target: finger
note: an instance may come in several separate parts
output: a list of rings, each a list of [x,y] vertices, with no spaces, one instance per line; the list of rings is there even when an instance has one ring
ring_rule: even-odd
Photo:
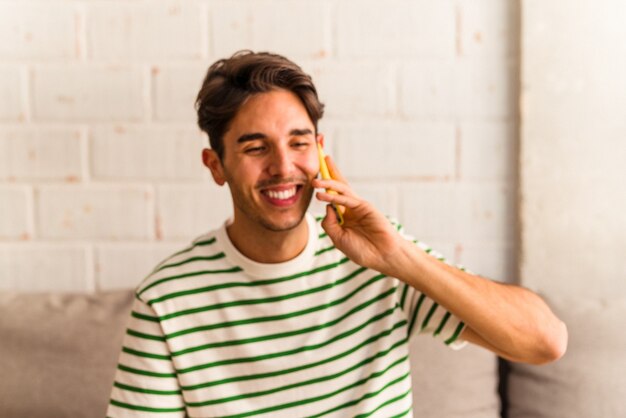
[[[357,197],[357,196],[354,192],[350,187],[350,186],[337,180],[314,179],[312,184],[316,188],[320,188],[329,189],[338,192],[338,193],[350,196]]]
[[[316,196],[319,200],[337,205],[343,206],[349,209],[353,209],[361,205],[362,201],[356,197],[343,194],[336,194],[330,193],[323,191],[316,192]]]
[[[326,161],[330,174],[332,178],[340,181],[346,184],[348,183],[346,179],[341,173],[331,157],[330,156],[326,156]]]

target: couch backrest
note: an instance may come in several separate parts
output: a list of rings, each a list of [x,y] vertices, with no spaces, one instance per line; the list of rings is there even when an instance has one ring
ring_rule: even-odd
[[[126,323],[129,317],[133,292],[128,290],[95,294],[28,294],[0,293],[0,417],[57,418],[70,417],[101,418],[105,415]]]

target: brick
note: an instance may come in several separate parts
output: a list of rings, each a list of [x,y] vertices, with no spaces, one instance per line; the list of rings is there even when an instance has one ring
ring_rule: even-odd
[[[82,178],[81,167],[81,134],[78,129],[51,127],[0,128],[0,179],[7,180],[58,180],[77,181]]]
[[[507,283],[518,283],[517,270],[516,250],[513,242],[475,242],[459,244],[457,247],[460,255],[459,262],[472,272],[481,276],[494,280]],[[515,227],[510,224],[509,228]]]
[[[476,59],[465,58],[453,60],[434,60],[402,66],[400,72],[400,105],[401,113],[409,116],[448,119],[460,118],[464,120],[510,120],[515,117],[517,106],[517,93],[516,60],[505,58],[494,58]]]
[[[385,2],[385,7],[381,7],[380,3],[372,0],[341,1],[338,6],[337,19],[338,56],[342,58],[347,57],[371,57],[375,58],[388,57],[395,59],[399,57],[452,57],[455,52],[455,12],[452,2],[448,0],[434,2],[423,0],[412,1],[394,0]]]
[[[329,1],[309,0],[301,1],[279,0],[259,0],[252,2],[243,0],[223,0],[212,3],[211,13],[212,47],[213,54],[220,58],[227,57],[241,49],[251,49],[255,51],[269,51],[285,55],[290,58],[312,58],[329,56],[332,52],[331,29],[331,10]]]
[[[145,239],[153,237],[154,220],[152,216],[153,194],[148,188],[139,186],[125,186],[101,185],[77,186],[40,186],[37,197],[38,223],[41,237],[46,238],[75,239],[101,239],[120,240]]]
[[[142,119],[144,115],[144,82],[141,68],[124,66],[77,65],[65,66],[58,66],[35,67],[33,78],[33,116],[36,121],[89,122],[124,121],[137,121]]]
[[[95,276],[98,289],[105,290],[134,288],[153,270],[155,266],[167,257],[179,250],[185,248],[188,243],[184,242],[169,242],[167,243],[134,243],[112,244],[106,243],[97,245],[95,249]]]
[[[15,67],[0,67],[0,93],[2,96],[2,100],[0,100],[0,121],[21,121],[25,119],[25,110],[22,98],[22,86],[20,72],[19,68]]]
[[[179,1],[146,1],[142,2],[108,2],[101,4],[87,4],[87,18],[89,57],[100,60],[141,60],[198,59],[204,57],[206,40],[203,39],[202,24],[204,9],[199,3]]]
[[[157,188],[157,208],[158,226],[157,237],[161,239],[173,239],[190,240],[212,229],[220,226],[227,218],[232,216],[232,201],[227,186],[219,187],[208,182],[203,186],[179,185],[162,185]]]
[[[46,2],[34,2],[11,1],[0,3],[0,54],[3,59],[28,60],[53,59],[69,59],[77,57],[77,18],[74,5],[70,3],[64,3],[46,4]]]
[[[518,91],[517,58],[485,58],[483,59],[461,59],[455,67],[456,73],[456,99],[458,115],[467,119],[476,118],[490,120],[512,120],[517,117]]]
[[[517,170],[518,148],[517,143],[516,124],[508,122],[481,123],[463,123],[460,128],[460,178],[464,181],[487,181],[514,182]]]
[[[153,120],[167,122],[182,122],[193,124],[197,123],[197,115],[195,109],[195,101],[207,71],[209,67],[202,65],[195,65],[193,66],[160,66],[152,68],[153,113]]]
[[[32,225],[32,193],[29,187],[21,187],[5,186],[0,188],[0,239],[29,239],[33,236]]]
[[[424,60],[417,64],[407,64],[400,67],[400,79],[399,100],[401,112],[407,115],[428,118],[453,118],[456,114],[456,94],[455,89],[456,77],[453,60]]]
[[[470,1],[458,1],[458,53],[462,55],[475,56],[504,56],[515,57],[519,52],[519,37],[520,29],[519,6],[517,1],[486,0]]]
[[[301,64],[305,71],[310,74],[317,88],[320,99],[325,105],[325,117],[339,117],[364,118],[374,116],[388,116],[396,113],[395,76],[392,67],[384,64],[360,63],[316,62],[318,63],[306,62]]]
[[[69,292],[90,291],[95,290],[86,273],[88,257],[86,251],[81,245],[73,244],[45,243],[23,243],[15,244],[0,244],[0,290],[26,292]]]
[[[119,126],[100,126],[93,128],[91,136],[90,158],[93,178],[99,180],[168,179],[181,180],[202,180],[206,171],[201,159],[201,150],[208,146],[206,138],[198,129],[191,127],[169,127],[117,125]]]
[[[336,147],[336,159],[342,173],[349,178],[381,180],[386,179],[404,179],[429,178],[450,179],[454,177],[455,163],[455,130],[453,124],[435,123],[416,123],[395,122],[391,123],[362,123],[355,125],[343,125],[338,128]]]
[[[425,241],[445,241],[449,242],[470,241],[507,241],[513,239],[511,227],[514,223],[514,197],[510,186],[494,184],[467,184],[442,183],[438,184],[400,185],[400,213],[405,226],[419,238]]]

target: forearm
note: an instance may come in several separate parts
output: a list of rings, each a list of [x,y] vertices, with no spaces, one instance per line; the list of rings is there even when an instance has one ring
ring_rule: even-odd
[[[534,363],[543,363],[557,359],[563,354],[567,340],[567,332],[565,326],[552,312],[539,296],[521,287],[499,283],[467,273],[439,261],[425,253],[410,242],[405,243],[393,259],[391,274],[429,296],[463,321],[470,328],[466,334],[468,340],[484,346],[510,360]]]

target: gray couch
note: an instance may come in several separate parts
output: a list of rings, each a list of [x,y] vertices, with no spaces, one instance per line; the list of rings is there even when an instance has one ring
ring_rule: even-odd
[[[558,362],[543,367],[503,363],[486,350],[470,346],[458,352],[450,350],[428,337],[417,338],[412,343],[415,417],[493,418],[503,416],[512,418],[541,417],[551,418],[566,417],[626,417],[626,370],[621,355],[626,352],[626,339],[623,335],[626,305],[618,301],[611,304],[575,303],[565,300],[549,301],[570,328],[570,347],[567,354]],[[133,295],[130,290],[94,294],[32,294],[0,293],[0,417],[22,418],[104,417],[117,360]]]

